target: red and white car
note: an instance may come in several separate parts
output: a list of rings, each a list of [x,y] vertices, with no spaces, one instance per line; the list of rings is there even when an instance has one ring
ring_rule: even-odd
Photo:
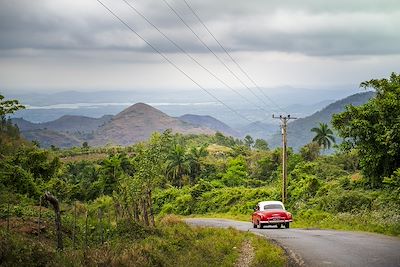
[[[252,222],[254,228],[262,228],[266,225],[276,225],[279,229],[283,224],[287,228],[291,227],[289,224],[293,221],[291,213],[286,211],[284,206],[282,202],[278,201],[264,201],[258,203],[252,216]]]

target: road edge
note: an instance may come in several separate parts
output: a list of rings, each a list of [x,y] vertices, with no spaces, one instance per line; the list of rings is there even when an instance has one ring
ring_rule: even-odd
[[[266,239],[270,241],[276,245],[280,247],[284,250],[286,255],[288,258],[287,266],[290,267],[302,267],[306,266],[304,261],[301,256],[300,256],[290,249],[280,243],[276,239],[270,238],[269,238],[266,236],[256,232],[251,231],[247,231]]]
[[[246,232],[248,232],[266,239],[270,241],[274,244],[282,248],[284,251],[288,259],[287,266],[290,267],[302,267],[306,266],[304,261],[301,256],[296,253],[292,250],[283,245],[277,240],[272,238],[268,238],[268,237],[259,233],[253,231],[252,232],[250,228],[246,230],[243,230],[239,229],[232,227],[235,229],[239,231]],[[189,218],[189,220],[187,220],[187,218],[182,219],[185,223],[191,227],[210,227],[217,228],[214,226],[202,226],[190,224],[189,221],[192,219],[197,219],[195,218]],[[229,220],[233,221],[235,220],[227,219],[221,219],[224,220]],[[200,219],[204,219],[204,218],[198,218]],[[209,219],[210,218],[206,218],[205,219]]]

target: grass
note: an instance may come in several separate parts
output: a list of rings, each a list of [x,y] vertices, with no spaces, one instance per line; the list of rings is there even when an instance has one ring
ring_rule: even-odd
[[[250,222],[251,218],[251,215],[240,214],[224,213],[208,213],[206,214],[194,214],[184,217],[193,218],[217,218],[228,219],[232,220],[241,221]]]
[[[256,267],[269,266],[273,267],[276,266],[287,266],[287,257],[283,249],[275,245],[270,242],[266,242],[265,238],[260,237],[258,236],[252,235],[251,240],[252,238],[252,244],[254,248],[255,252],[255,256],[252,263],[252,267]]]
[[[205,228],[199,227],[190,227],[177,216],[166,216],[158,220],[156,228],[149,228],[133,223],[122,224],[115,229],[116,234],[109,240],[103,244],[91,244],[86,248],[80,246],[77,250],[68,245],[61,253],[56,251],[54,245],[54,235],[42,235],[40,240],[33,234],[14,230],[10,232],[0,229],[0,265],[11,266],[136,266],[188,266],[188,262],[192,266],[234,266],[240,254],[240,247],[245,240],[251,239],[255,249],[254,266],[284,266],[286,258],[282,249],[266,240],[249,233],[245,233],[232,229]]]
[[[390,214],[380,211],[374,211],[351,213],[350,212],[333,214],[327,212],[312,210],[300,212],[293,222],[293,227],[298,228],[313,228],[330,229],[352,231],[356,231],[371,232],[394,236],[400,236],[400,216],[395,214]]]

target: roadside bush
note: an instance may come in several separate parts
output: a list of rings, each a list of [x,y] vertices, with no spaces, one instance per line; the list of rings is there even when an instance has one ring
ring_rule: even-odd
[[[175,210],[177,214],[188,215],[192,213],[194,204],[194,201],[191,194],[183,194],[185,195],[178,196],[175,201]]]
[[[55,252],[52,252],[41,243],[33,242],[29,242],[28,239],[21,236],[13,235],[15,234],[9,234],[2,230],[0,230],[0,261],[1,265],[8,266],[46,266],[48,260],[54,257]]]
[[[114,231],[116,235],[120,238],[127,238],[131,240],[137,240],[142,239],[148,236],[157,232],[155,229],[143,226],[143,225],[129,218],[130,219],[127,219],[119,220],[117,226]]]
[[[319,207],[321,210],[333,212],[357,212],[361,210],[370,210],[372,205],[372,200],[365,192],[351,191],[344,191],[342,192],[333,192],[325,196],[322,196],[319,200]]]
[[[225,174],[223,174],[222,179],[222,181],[226,186],[231,187],[237,186],[244,185],[246,180],[248,176],[246,163],[244,158],[243,156],[239,156],[235,158],[233,158],[228,160],[228,167]]]
[[[171,213],[183,215],[213,213],[219,213],[248,214],[252,212],[257,202],[268,199],[279,199],[280,195],[279,191],[271,187],[250,188],[240,187],[233,187],[213,188],[209,187],[212,183],[205,182],[204,186],[194,187],[185,187],[179,190],[177,189],[169,189],[162,191],[158,191],[154,196],[154,201],[157,213],[166,214]]]

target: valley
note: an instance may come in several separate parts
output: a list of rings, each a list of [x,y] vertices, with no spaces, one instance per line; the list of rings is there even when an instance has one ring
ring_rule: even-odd
[[[24,136],[29,140],[36,140],[44,147],[54,146],[64,148],[80,146],[85,142],[92,146],[117,145],[130,145],[148,139],[153,131],[162,132],[167,129],[184,134],[207,134],[212,135],[218,132],[237,138],[244,138],[247,134],[256,139],[265,139],[272,148],[280,146],[281,138],[278,125],[273,120],[268,118],[235,128],[209,115],[186,114],[178,117],[173,117],[148,104],[139,103],[130,106],[115,115],[102,114],[101,118],[95,118],[79,115],[65,115],[53,121],[34,123],[21,118],[17,118],[18,114],[14,116],[13,121],[19,128]],[[320,122],[329,123],[332,115],[344,110],[345,106],[351,104],[357,106],[366,102],[373,96],[373,92],[363,92],[345,98],[329,104],[313,114],[299,119],[289,124],[289,145],[297,150],[309,142],[313,135],[309,130]],[[50,109],[46,113],[52,113],[54,109]],[[181,107],[182,111],[186,110]]]

